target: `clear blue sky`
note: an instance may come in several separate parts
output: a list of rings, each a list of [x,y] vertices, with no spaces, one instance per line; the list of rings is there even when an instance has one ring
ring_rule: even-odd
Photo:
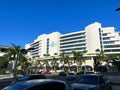
[[[36,39],[38,35],[46,33],[46,34],[57,31],[63,34],[72,32],[80,30],[84,30],[84,27],[92,23],[97,22],[101,23],[102,25],[102,27],[111,27],[111,26],[115,27],[117,31],[120,31],[120,11],[118,12],[117,12],[114,10],[118,7],[120,7],[120,0],[0,0],[0,45],[10,46],[11,44],[9,43],[15,43],[13,44],[20,45],[23,49],[25,44],[33,42],[34,39]]]

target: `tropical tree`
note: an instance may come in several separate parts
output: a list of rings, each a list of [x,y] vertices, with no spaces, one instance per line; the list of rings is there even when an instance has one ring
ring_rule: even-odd
[[[86,66],[86,64],[85,60],[88,58],[84,55],[89,51],[85,50],[81,52],[82,54],[81,58],[82,58],[83,63],[84,62],[84,73],[85,75],[87,70]]]
[[[40,66],[38,65],[42,66],[43,64],[42,65],[42,60],[37,60],[37,65]]]
[[[99,71],[99,65],[101,65],[105,58],[105,55],[103,50],[102,49],[100,50],[101,49],[96,49],[95,52],[96,52],[96,56],[94,58],[94,69],[95,71]],[[102,71],[102,68],[101,69]]]
[[[19,59],[17,60],[19,60],[18,65],[19,66],[21,67],[21,72],[24,76],[26,73],[26,71],[28,67],[32,65],[32,63],[28,61],[28,57],[27,59],[24,55],[26,53],[20,53]],[[29,59],[29,60],[30,60],[31,59]]]
[[[56,71],[56,67],[60,66],[59,65],[58,61],[57,63],[58,60],[59,59],[54,56],[52,56],[53,58],[51,62],[52,68],[53,66],[53,71]]]
[[[1,56],[0,59],[0,69],[4,69],[8,67],[7,66],[9,61],[10,60],[6,59],[5,55],[3,56]],[[1,49],[2,52],[6,53],[7,51],[7,49]]]
[[[84,62],[83,53],[78,51],[77,53],[77,51],[73,51],[73,58],[75,63],[76,61],[77,65],[77,72],[78,70],[78,65],[79,65],[81,69],[82,62]]]
[[[97,56],[97,60],[100,64],[100,62],[104,61],[105,55],[104,56],[104,51],[102,50],[96,49],[96,56],[97,54],[96,58]]]
[[[7,53],[3,56],[7,57],[5,58],[9,60],[11,59],[11,56],[14,61],[15,62],[13,75],[14,75],[14,78],[17,78],[17,68],[20,54],[21,47],[19,46],[14,45],[16,44],[11,43],[12,47],[7,49]]]
[[[45,57],[49,57],[51,55],[49,54],[44,54]]]
[[[8,63],[8,59],[7,59],[4,57],[0,57],[0,69],[8,68],[7,67]]]
[[[77,51],[76,53],[76,51],[72,51],[74,63],[76,62]]]
[[[45,66],[45,70],[49,70],[50,68],[49,69],[50,66],[48,62],[48,60],[43,60],[43,66]]]
[[[47,60],[43,60],[43,65],[45,66],[45,70],[51,69],[49,68],[50,66],[49,61]],[[48,54],[44,54],[44,55],[46,58],[50,57],[50,54],[46,53]]]
[[[114,73],[114,68],[117,67],[117,68],[120,73],[120,67],[119,62],[120,64],[120,58],[119,60],[120,56],[119,54],[106,54],[106,56],[105,60],[107,63],[111,62],[113,67],[112,69]]]
[[[65,65],[67,62],[66,61],[66,57],[65,59],[66,55],[64,51],[61,53],[60,54],[60,62],[63,63],[63,70],[65,70]]]
[[[96,67],[103,62],[101,61],[104,61],[105,57],[104,51],[99,49],[95,49],[97,50],[94,52],[96,52],[96,56],[94,57],[95,63],[95,67]]]
[[[12,47],[8,48],[6,54],[3,56],[7,59],[5,60],[14,60],[15,64],[14,65],[14,70],[13,74],[14,78],[18,79],[17,78],[18,71],[17,68],[19,66],[21,66],[21,70],[26,70],[24,69],[28,66],[25,65],[29,65],[28,64],[27,60],[24,54],[28,53],[27,52],[26,50],[20,49],[22,48],[18,45],[14,45],[16,44],[11,43]]]
[[[68,69],[70,70],[67,71],[71,71],[70,66],[71,68],[72,60],[67,54],[65,58],[65,59],[68,65]]]

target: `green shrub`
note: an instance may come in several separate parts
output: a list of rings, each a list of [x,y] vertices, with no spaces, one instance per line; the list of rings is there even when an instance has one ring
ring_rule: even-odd
[[[84,70],[78,69],[77,74],[84,74]]]

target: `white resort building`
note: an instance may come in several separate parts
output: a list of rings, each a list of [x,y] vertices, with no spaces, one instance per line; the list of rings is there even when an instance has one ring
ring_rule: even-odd
[[[78,32],[73,32],[65,34],[62,34],[58,32],[53,32],[49,34],[43,34],[38,36],[32,43],[28,44],[25,45],[26,49],[31,47],[34,48],[36,48],[29,53],[30,56],[35,57],[35,56],[44,57],[45,54],[49,54],[50,56],[54,56],[55,53],[59,54],[58,55],[64,51],[67,54],[71,55],[72,53],[72,51],[82,51],[87,50],[87,54],[86,55],[88,56],[88,60],[86,60],[86,64],[92,64],[93,66],[93,56],[96,55],[96,49],[103,50],[105,54],[120,54],[120,32],[116,32],[114,27],[102,27],[100,23],[96,22],[91,24],[87,26],[86,26],[84,30],[76,31]]]

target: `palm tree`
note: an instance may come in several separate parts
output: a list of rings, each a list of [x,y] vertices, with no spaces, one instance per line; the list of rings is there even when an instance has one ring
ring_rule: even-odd
[[[66,55],[64,51],[61,53],[60,54],[60,62],[64,63],[63,64],[63,70],[65,70],[66,59],[65,58]]]
[[[72,63],[71,59],[67,54],[65,58],[65,59],[68,65],[68,69],[70,70],[67,71],[71,71],[70,66]]]
[[[84,61],[88,58],[85,56],[84,55],[89,51],[85,50],[82,52],[81,51],[82,55],[81,53],[82,57],[81,55],[82,60],[84,63],[84,73],[85,75],[87,70],[86,66],[86,62]]]
[[[37,62],[37,66],[38,65],[42,66],[42,61],[41,60],[37,60],[36,64]]]
[[[53,56],[52,55],[53,58],[51,62],[52,68],[53,66],[53,71],[56,71],[56,67],[58,67],[58,65],[59,65],[57,61],[58,61],[58,58],[56,58]]]
[[[0,56],[0,69],[2,69],[7,68],[8,60],[7,58],[6,60],[6,58],[2,56],[1,58]]]
[[[76,51],[72,51],[74,63],[76,62],[76,53],[77,55]]]
[[[11,43],[12,47],[7,49],[7,53],[3,56],[5,56],[7,60],[11,60],[11,56],[13,61],[14,59],[15,65],[14,63],[14,68],[13,72],[14,70],[13,75],[16,80],[17,78],[17,76],[18,72],[16,71],[18,71],[17,68],[20,64],[21,67],[21,70],[26,68],[26,64],[27,66],[28,64],[26,57],[23,55],[26,54],[27,51],[20,49],[22,48],[18,45],[14,45],[16,44]]]
[[[116,66],[119,72],[120,72],[119,66],[117,61],[115,60],[119,60],[119,55],[115,54],[106,54],[106,58],[107,58],[106,62],[112,61],[112,65],[114,65],[114,67],[113,69],[112,67],[112,69],[114,73],[114,69],[115,68]]]
[[[20,54],[21,47],[19,46],[14,45],[16,44],[11,43],[12,47],[7,49],[8,52],[3,56],[6,56],[6,60],[7,58],[9,60],[11,57],[12,56],[15,63],[14,68],[14,73],[13,71],[14,78],[17,78],[17,68]]]
[[[83,61],[84,61],[83,54],[84,53],[77,51],[79,52],[73,51],[73,56],[74,62],[77,62],[77,72],[78,70],[78,63],[80,67],[80,69]]]
[[[47,60],[44,60],[43,63],[43,67],[45,64],[45,70],[48,70],[47,66],[48,68],[50,66]]]
[[[96,54],[97,62],[100,63],[103,61],[104,61],[105,55],[104,56],[104,51],[102,50],[96,49]]]
[[[22,56],[21,55],[19,61],[18,66],[22,67],[21,68],[21,72],[24,76],[26,73],[26,69],[33,64],[29,62],[28,63],[28,59],[26,57]]]
[[[49,54],[44,54],[45,57],[49,57],[51,55]]]

